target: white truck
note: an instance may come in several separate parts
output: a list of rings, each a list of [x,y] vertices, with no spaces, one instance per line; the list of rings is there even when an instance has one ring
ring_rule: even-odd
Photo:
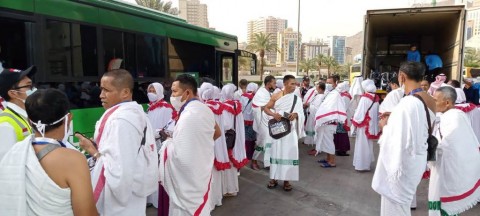
[[[385,75],[391,77],[394,73],[398,73],[398,69],[401,62],[405,61],[407,52],[412,44],[416,45],[421,54],[421,61],[424,62],[424,56],[429,53],[433,53],[439,55],[443,62],[443,66],[442,73],[446,74],[449,79],[453,79],[460,80],[462,74],[465,24],[466,11],[464,6],[447,6],[443,7],[432,7],[376,10],[368,10],[365,17],[364,40],[364,45],[362,57],[362,73],[364,77],[377,78],[377,87],[386,86],[385,82],[379,81],[379,76]]]

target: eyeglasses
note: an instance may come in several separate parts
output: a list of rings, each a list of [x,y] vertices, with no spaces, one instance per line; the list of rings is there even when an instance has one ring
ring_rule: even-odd
[[[30,85],[19,86],[12,89],[16,90],[24,88],[29,88],[27,89],[32,90],[34,86],[30,84]]]

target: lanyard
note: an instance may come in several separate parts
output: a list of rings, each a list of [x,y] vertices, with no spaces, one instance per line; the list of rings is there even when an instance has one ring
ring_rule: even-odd
[[[198,100],[197,98],[193,98],[189,100],[188,100],[181,108],[178,115],[180,116],[182,112],[183,112],[185,108],[189,103],[193,101]]]
[[[54,139],[42,137],[37,137],[33,139],[32,144],[37,145],[41,145],[50,144],[59,145],[63,147],[67,147],[63,143]]]
[[[413,90],[407,95],[412,95],[419,92],[423,91],[423,89],[422,88],[418,88]]]

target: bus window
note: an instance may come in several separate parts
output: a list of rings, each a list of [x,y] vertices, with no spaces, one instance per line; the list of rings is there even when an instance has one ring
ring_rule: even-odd
[[[96,31],[95,27],[81,25],[51,20],[48,20],[46,24],[46,32],[47,38],[46,42],[47,54],[47,72],[49,75],[66,77],[71,76],[77,77],[92,76],[97,76],[97,49]]]
[[[28,25],[32,25],[32,22],[26,22],[18,20],[0,17],[0,25],[2,29],[0,32],[0,61],[4,68],[13,68],[24,69],[28,68],[30,62],[28,58],[27,49],[27,29]]]
[[[165,54],[165,39],[161,37],[157,37],[144,35],[137,35],[137,69],[139,77],[165,77],[165,64],[164,60]]]
[[[120,59],[125,60],[123,41],[123,36],[122,32],[104,29],[103,32],[103,41],[104,53],[105,71],[109,70],[108,69],[108,65],[111,60],[119,58]]]

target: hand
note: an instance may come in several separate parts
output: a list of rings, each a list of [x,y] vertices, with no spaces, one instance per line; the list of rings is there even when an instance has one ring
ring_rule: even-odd
[[[274,117],[275,120],[280,121],[282,117],[283,116],[278,113],[274,113],[273,117]]]
[[[379,125],[380,129],[383,129],[384,126],[387,125],[389,117],[389,113],[387,114],[385,113],[381,115],[380,118]]]
[[[159,133],[161,142],[163,142],[167,139],[171,137],[163,130],[160,130]]]
[[[304,103],[303,106],[304,110],[305,109],[309,107],[309,103]]]
[[[298,114],[296,113],[291,113],[288,117],[289,120],[291,121],[295,120],[298,116]]]
[[[75,138],[76,136],[79,140],[79,143],[80,147],[86,151],[91,155],[93,156],[93,154],[97,152],[97,150],[93,143],[93,141],[91,140],[79,133],[75,133]]]

